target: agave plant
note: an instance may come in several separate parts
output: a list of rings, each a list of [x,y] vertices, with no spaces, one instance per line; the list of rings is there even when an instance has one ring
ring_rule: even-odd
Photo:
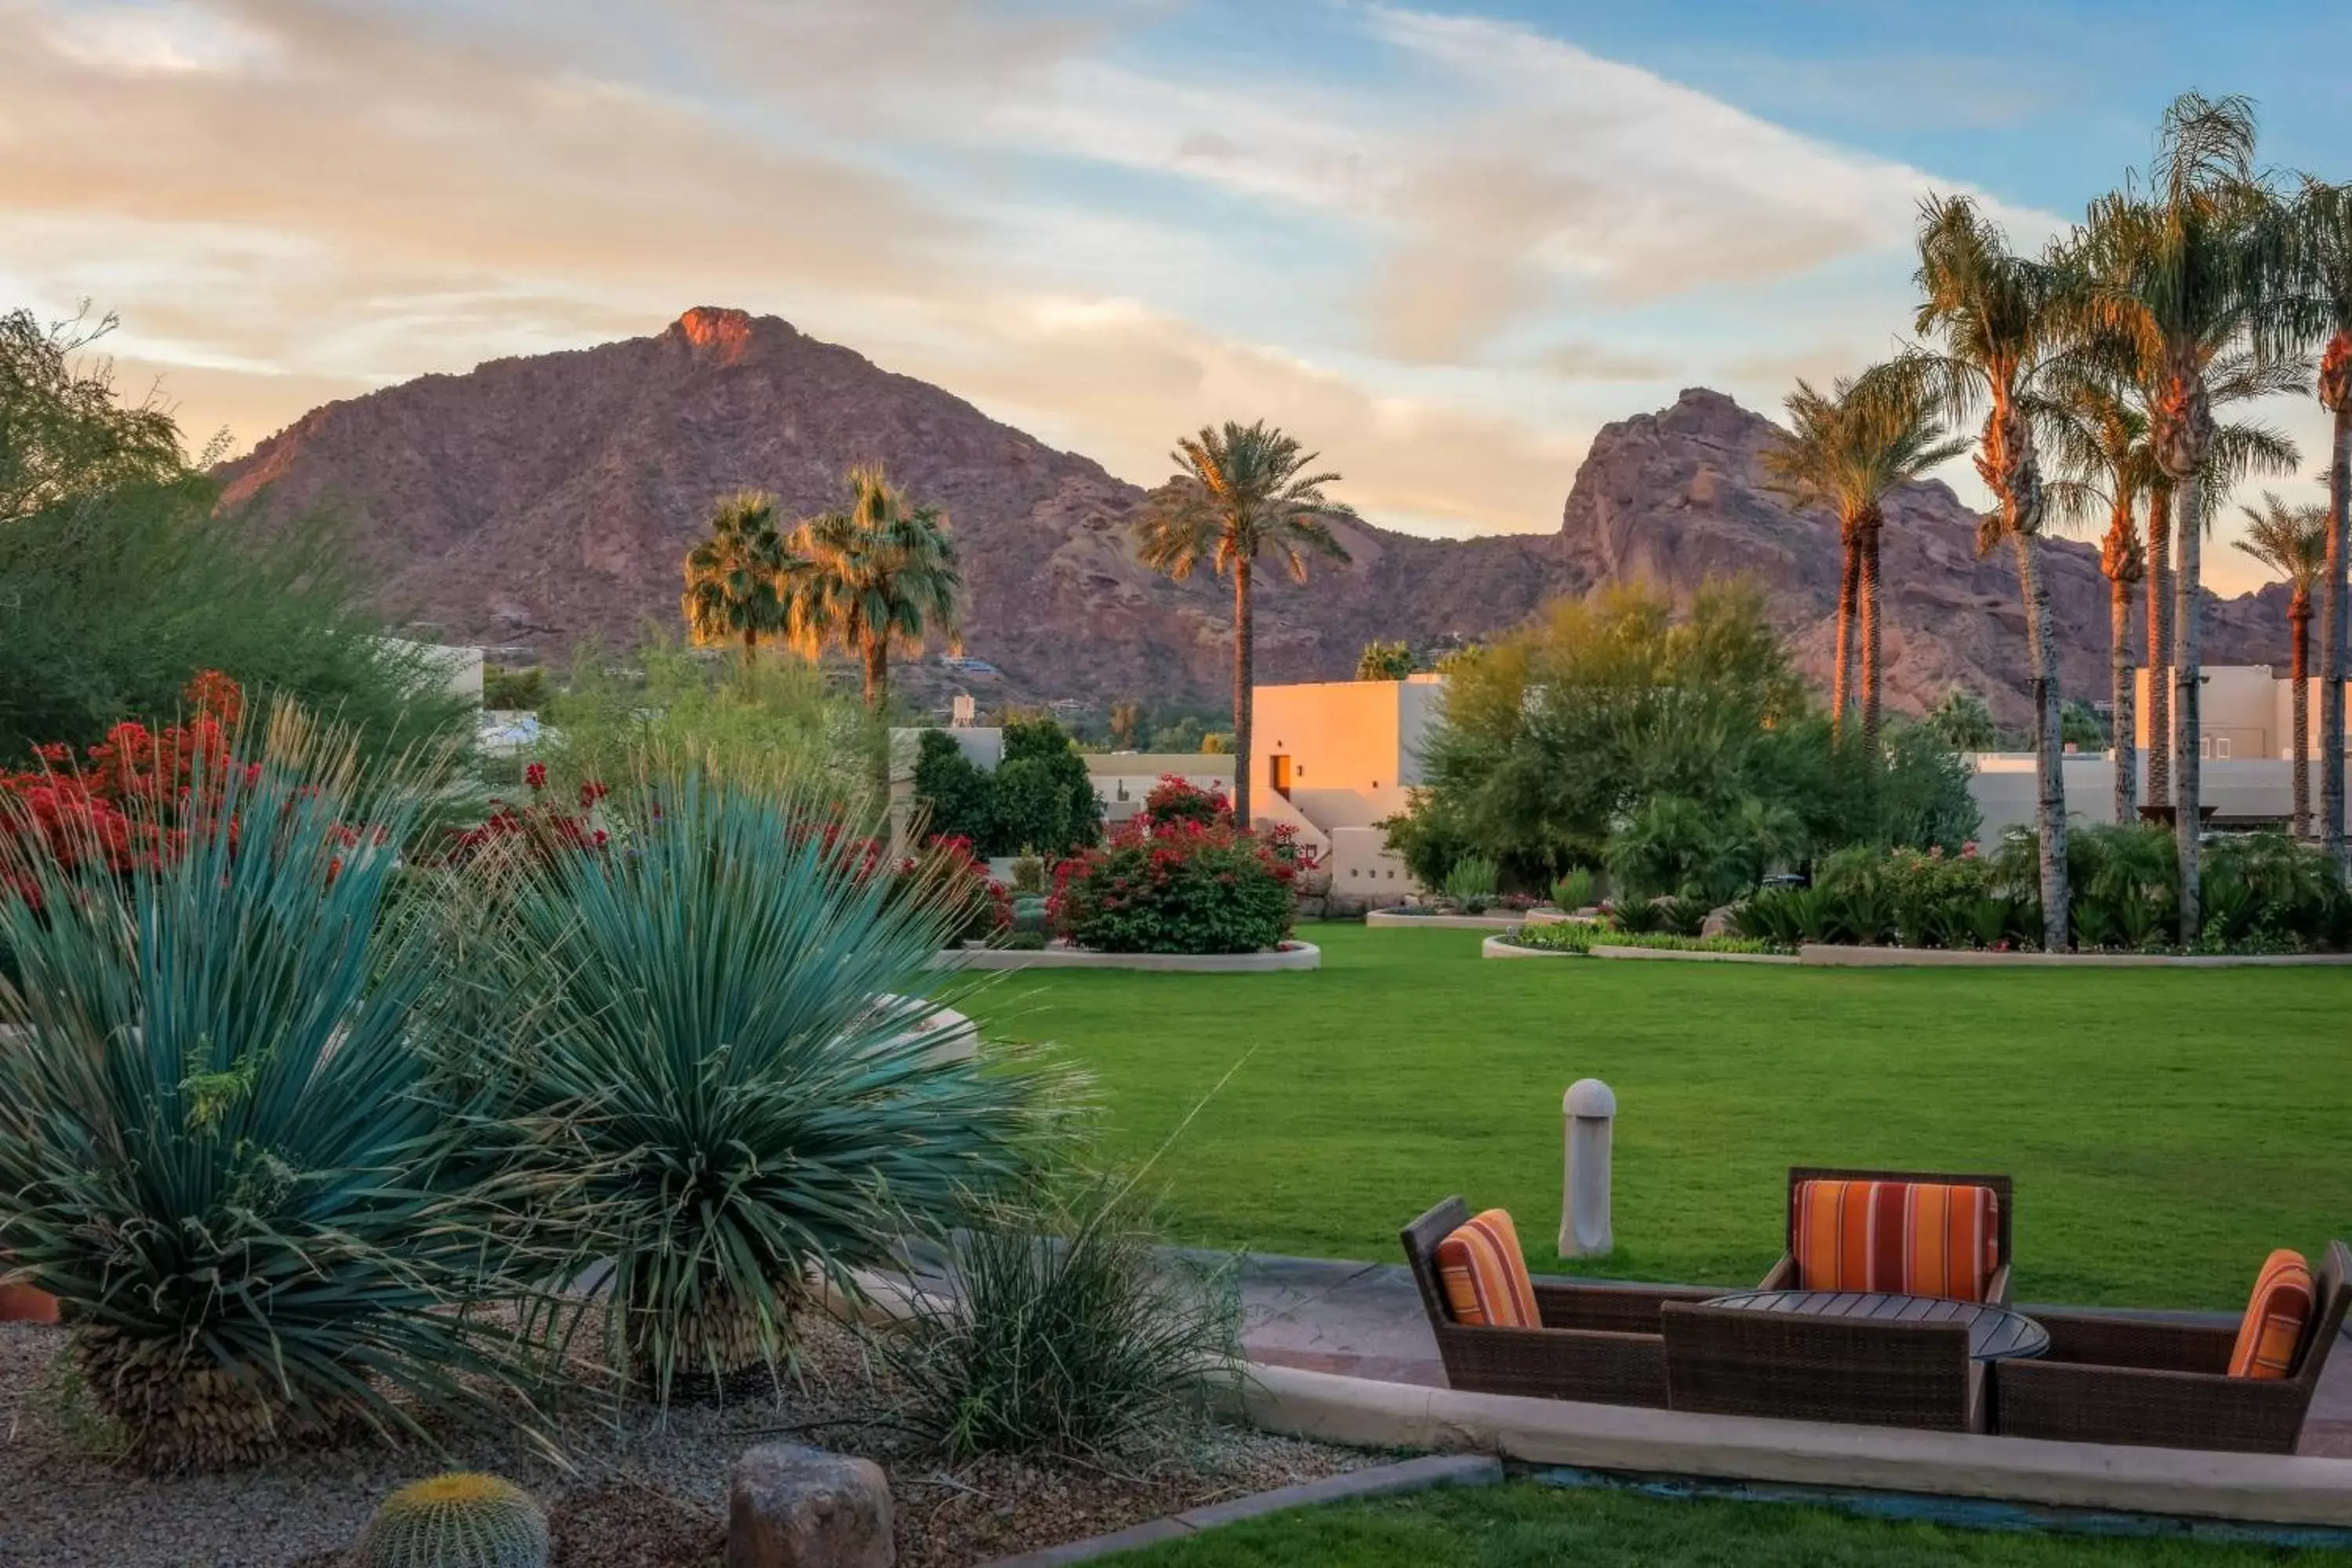
[[[509,889],[492,974],[518,1024],[509,1061],[484,1072],[500,1080],[489,1136],[512,1134],[525,1164],[572,1182],[544,1219],[581,1239],[580,1264],[602,1261],[617,1371],[666,1403],[682,1374],[714,1384],[788,1353],[792,1313],[816,1273],[854,1290],[852,1269],[888,1262],[910,1231],[944,1226],[963,1215],[971,1195],[1020,1171],[1043,1100],[1039,1079],[945,1047],[961,1024],[932,1023],[940,978],[927,967],[956,916],[946,897],[900,892],[795,804],[690,774],[606,804],[633,824],[625,852],[590,849],[537,863]]]
[[[151,850],[124,869],[75,870],[25,835],[0,832],[1,933],[20,977],[0,984],[0,1022],[16,1034],[0,1056],[0,1249],[17,1278],[61,1299],[87,1385],[139,1459],[162,1468],[246,1462],[361,1427],[416,1431],[424,1409],[472,1400],[470,1373],[511,1382],[521,1374],[509,1343],[457,1308],[519,1293],[496,1232],[494,1175],[467,1154],[415,1027],[433,963],[423,923],[383,921],[400,844],[432,797],[415,769],[362,773],[350,740],[282,711],[208,771],[202,800],[152,826]]]

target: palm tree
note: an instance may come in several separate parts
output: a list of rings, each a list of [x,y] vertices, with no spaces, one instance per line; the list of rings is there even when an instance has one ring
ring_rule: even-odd
[[[2241,508],[2247,521],[2244,536],[2236,546],[2280,574],[2291,586],[2289,618],[2291,636],[2294,833],[2300,837],[2310,835],[2308,687],[2308,649],[2312,584],[2322,577],[2326,566],[2330,522],[2330,510],[2323,503],[2290,508],[2274,494],[2265,491],[2263,509]]]
[[[2053,499],[2071,512],[2086,515],[2101,503],[2108,508],[2108,525],[2101,544],[2100,568],[2110,583],[2110,662],[2114,779],[2114,820],[2121,825],[2136,819],[2137,786],[2134,716],[2136,683],[2129,644],[2133,588],[2146,574],[2147,561],[2137,533],[2136,502],[2158,477],[2146,418],[2107,378],[2095,374],[2069,374],[2060,378],[2046,425],[2063,479],[2050,487]]]
[[[684,557],[681,608],[694,643],[701,647],[740,641],[747,671],[755,658],[759,639],[786,632],[792,609],[792,579],[799,564],[778,531],[773,497],[746,490],[719,500],[711,520],[709,536],[694,545]]]
[[[1299,584],[1307,581],[1310,553],[1346,563],[1351,558],[1328,529],[1331,520],[1355,518],[1352,509],[1326,498],[1322,488],[1339,479],[1338,473],[1308,471],[1320,454],[1302,452],[1299,442],[1261,420],[1245,427],[1233,421],[1181,440],[1171,456],[1182,471],[1153,493],[1138,526],[1140,556],[1147,565],[1182,581],[1205,559],[1218,575],[1233,579],[1234,611],[1234,821],[1251,825],[1252,674],[1254,652],[1251,587],[1254,564],[1262,551],[1275,554]]]
[[[1936,467],[1967,449],[1966,440],[1946,438],[1924,387],[1895,376],[1866,374],[1859,380],[1838,378],[1826,396],[1801,379],[1785,402],[1792,427],[1766,450],[1765,461],[1779,489],[1803,503],[1830,507],[1838,517],[1844,558],[1837,625],[1837,668],[1833,687],[1833,722],[1843,730],[1847,704],[1849,668],[1858,658],[1862,740],[1865,756],[1878,755],[1881,689],[1878,602],[1880,545],[1885,497],[1899,486],[1917,481]]]
[[[2050,504],[2041,475],[2033,426],[2043,396],[2042,384],[2058,359],[2067,278],[2055,267],[2011,253],[2004,235],[1966,197],[1930,198],[1923,204],[1916,280],[1924,294],[1916,331],[1941,338],[1941,352],[1916,350],[1889,366],[1886,373],[1932,389],[1955,421],[1986,409],[1975,466],[1998,504],[1979,528],[1980,552],[2008,542],[2013,552],[2025,613],[2035,715],[2038,856],[2045,949],[2062,951],[2069,942],[2063,717],[2050,605],[2037,549]]]
[[[2212,100],[2191,91],[2176,100],[2164,113],[2150,192],[2145,200],[2128,188],[2094,202],[2079,251],[2086,279],[2081,323],[2089,336],[2127,350],[2139,384],[2152,390],[2149,416],[2157,462],[2172,490],[2178,554],[2174,586],[2173,730],[2181,941],[2193,943],[2200,927],[2200,593],[2201,531],[2210,505],[2203,490],[2207,460],[2218,431],[2206,371],[2217,358],[2244,347],[2265,363],[2274,362],[2288,324],[2277,286],[2294,253],[2284,211],[2254,169],[2255,121],[2252,105],[2241,97]]]
[[[919,654],[933,635],[953,639],[961,574],[947,517],[935,507],[909,507],[879,467],[857,467],[847,475],[849,506],[803,521],[793,535],[793,547],[804,563],[797,574],[791,628],[793,643],[811,659],[835,646],[854,654],[862,663],[864,700],[870,711],[880,714],[888,700],[891,649]]]
[[[2347,627],[2352,606],[2347,601],[2347,507],[2352,507],[2352,185],[2307,183],[2298,211],[2302,257],[2301,313],[2312,335],[2326,337],[2317,381],[2318,400],[2334,417],[2329,468],[2328,524],[2321,614],[2321,843],[2340,880],[2352,878],[2346,837],[2346,721],[2344,686],[2352,667]]]

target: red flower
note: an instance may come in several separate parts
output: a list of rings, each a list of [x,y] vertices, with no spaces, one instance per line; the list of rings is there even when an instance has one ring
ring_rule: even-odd
[[[547,769],[543,763],[534,762],[528,764],[524,772],[525,782],[532,791],[543,790],[547,781]]]

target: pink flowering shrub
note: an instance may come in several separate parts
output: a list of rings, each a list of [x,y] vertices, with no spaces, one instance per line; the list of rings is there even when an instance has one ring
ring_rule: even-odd
[[[1109,841],[1061,863],[1047,910],[1055,933],[1081,947],[1117,952],[1242,953],[1276,947],[1290,935],[1295,905],[1291,886],[1296,868],[1257,836],[1234,828],[1229,820],[1201,823],[1180,817],[1158,819],[1148,813],[1118,829]]]
[[[1139,818],[1147,819],[1147,827],[1179,823],[1204,826],[1232,822],[1231,802],[1223,792],[1202,789],[1178,774],[1165,774],[1148,795]]]

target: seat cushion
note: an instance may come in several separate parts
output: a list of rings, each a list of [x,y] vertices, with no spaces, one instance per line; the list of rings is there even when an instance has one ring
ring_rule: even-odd
[[[2230,1376],[2263,1380],[2284,1379],[2292,1372],[2296,1352],[2313,1312],[2316,1296],[2312,1275],[2304,1255],[2283,1247],[2271,1253],[2258,1276],[2236,1340],[2228,1371]]]
[[[1440,1277],[1454,1321],[1462,1325],[1536,1328],[1543,1326],[1511,1217],[1507,1211],[1496,1208],[1483,1212],[1453,1231],[1439,1243],[1435,1256]]]
[[[1801,1287],[1805,1289],[1890,1292],[1982,1302],[2000,1262],[1998,1194],[1987,1186],[1815,1178],[1799,1183],[1792,1195],[1791,1248]]]

